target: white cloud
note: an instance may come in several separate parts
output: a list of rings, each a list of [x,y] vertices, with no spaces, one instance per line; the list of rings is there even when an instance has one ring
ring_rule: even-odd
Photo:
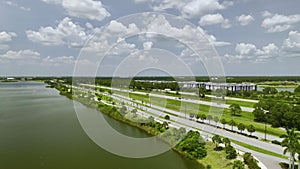
[[[178,39],[183,39],[188,42],[189,40],[192,44],[195,40],[203,39],[203,36],[215,46],[223,46],[230,45],[230,42],[217,41],[216,37],[207,33],[199,27],[195,28],[187,25],[182,28],[178,28],[170,24],[166,19],[166,18],[160,15],[150,16],[149,15],[148,19],[143,21],[146,26],[139,28],[133,23],[127,25],[123,25],[123,24],[117,21],[113,20],[105,27],[97,28],[94,29],[97,38],[92,38],[88,45],[83,49],[99,53],[103,53],[109,48],[113,45],[113,43],[121,41],[120,37],[122,37],[127,34],[134,34],[140,32],[153,32]],[[148,38],[152,38],[150,37],[154,35],[150,33]],[[144,45],[151,45],[148,43]]]
[[[202,16],[199,22],[199,24],[202,26],[209,25],[222,24],[220,25],[224,28],[230,28],[231,26],[231,24],[230,24],[228,19],[224,19],[224,18],[221,14],[217,13],[218,14],[209,14]]]
[[[239,16],[236,18],[238,22],[239,20],[240,24],[240,25],[245,26],[252,22],[253,20],[254,22],[254,18],[250,15],[246,15],[242,14],[244,15]]]
[[[152,48],[153,44],[153,42],[149,42],[151,41],[147,42],[144,42],[143,45],[144,50],[150,50]]]
[[[21,6],[18,4],[14,2],[10,1],[3,1],[3,3],[5,3],[7,5],[11,6],[16,7],[24,11],[31,11],[31,9],[27,7]]]
[[[61,4],[62,2],[62,0],[41,0],[44,2],[51,4]]]
[[[73,21],[69,18],[67,17],[65,18],[59,22],[58,26],[54,28],[49,26],[50,27],[42,27],[37,31],[30,30],[26,31],[28,39],[34,42],[40,43],[44,45],[50,46],[61,45],[67,45],[70,47],[79,47],[83,45],[88,38],[89,35],[87,35],[84,28],[77,24],[72,22]]]
[[[107,68],[105,71],[113,72],[112,68],[122,61],[127,59],[128,54],[135,54],[139,55],[138,60],[149,60],[148,55],[142,55],[143,52],[139,52],[140,48],[150,49],[151,44],[146,42],[151,42],[154,40],[158,47],[160,42],[164,43],[166,41],[156,41],[157,35],[166,37],[170,37],[172,41],[177,40],[191,48],[201,56],[195,56],[191,55],[184,58],[184,61],[191,63],[199,62],[199,58],[204,59],[207,57],[205,61],[207,63],[216,63],[209,59],[215,60],[217,56],[214,52],[215,51],[212,45],[222,46],[231,44],[230,43],[217,41],[215,37],[206,32],[200,27],[195,27],[191,25],[176,25],[174,20],[168,20],[163,14],[143,14],[143,19],[137,18],[137,24],[129,22],[121,22],[113,20],[107,25],[102,27],[96,28],[92,31],[96,34],[90,40],[88,44],[83,47],[78,65],[80,74],[84,73],[86,75],[94,74],[93,68],[97,69],[97,65],[93,67],[93,63],[97,63],[103,59]],[[133,37],[130,35],[138,35],[145,33],[146,38],[142,41],[142,46],[128,43],[123,39],[126,37]],[[182,46],[180,49],[176,48],[173,52],[178,52],[182,50]],[[90,64],[85,64],[87,59]],[[136,36],[137,40],[140,36]],[[178,47],[175,44],[174,47]],[[128,40],[130,41],[134,39]]]
[[[96,20],[101,21],[106,18],[111,16],[110,15],[110,14],[105,8],[101,2],[102,1],[96,0],[98,1],[90,0],[41,0],[44,2],[51,4],[60,5],[65,9],[68,14],[69,15],[74,17],[90,19],[91,20]]]
[[[215,36],[211,35],[207,35],[207,36],[209,40],[213,45],[217,47],[221,47],[231,45],[231,43],[230,42],[222,41],[218,41]]]
[[[233,1],[223,1],[222,3],[217,0],[154,0],[148,1],[140,0],[136,0],[134,1],[138,3],[142,2],[146,2],[151,3],[151,7],[156,11],[162,11],[168,9],[175,9],[179,11],[184,17],[189,18],[194,18],[202,16],[206,14],[212,13],[218,10],[222,10],[225,9],[230,6],[233,5]]]
[[[258,49],[254,44],[244,43],[237,44],[235,50],[236,54],[227,54],[225,55],[225,59],[230,62],[245,60],[249,60],[255,62],[262,62],[267,61],[273,59],[281,59],[289,57],[300,57],[300,32],[296,31],[290,31],[288,36],[283,42],[280,48],[273,43],[271,43]]]
[[[7,32],[4,31],[0,32],[0,50],[5,50],[9,48],[8,44],[7,43],[11,42],[13,37],[16,37],[17,35],[16,33],[12,32]]]
[[[240,43],[236,45],[235,51],[240,55],[250,55],[254,54],[256,50],[256,46],[254,44],[244,43]]]
[[[256,56],[256,61],[259,62],[263,62],[271,59],[276,58],[279,56],[280,51],[279,48],[274,44],[272,43],[262,47],[262,49],[258,49],[255,54]]]
[[[140,31],[138,27],[133,23],[128,25],[128,26],[123,25],[122,23],[115,20],[112,20],[108,25],[100,27],[97,27],[91,30],[94,35],[90,40],[88,44],[83,48],[84,51],[88,51],[99,54],[100,52],[103,56],[104,55],[106,51],[112,47],[115,43],[122,43],[123,40],[124,42],[123,36],[127,34],[134,34],[139,32]],[[128,47],[133,47],[130,45],[128,45]],[[122,44],[125,46],[127,45]]]
[[[8,42],[12,41],[12,38],[17,36],[17,34],[13,32],[7,32],[4,31],[0,32],[0,43]]]
[[[47,56],[47,57],[42,59],[41,61],[41,65],[53,66],[68,65],[66,64],[70,65],[75,64],[76,58],[75,60],[74,56],[63,56],[55,57]]]
[[[262,13],[262,17],[265,17],[263,18],[268,17],[272,16],[272,12],[271,14],[270,12],[266,10],[267,11],[263,11]]]
[[[283,52],[285,52],[285,56],[295,56],[300,57],[300,32],[296,31],[290,31],[287,39],[284,40],[282,47]]]
[[[285,31],[293,27],[293,25],[300,22],[300,16],[299,14],[293,15],[285,15],[275,14],[269,16],[264,19],[261,25],[263,28],[267,29],[267,32],[272,33],[276,32],[280,32]]]
[[[54,57],[50,56],[43,58],[39,52],[31,50],[32,49],[25,49],[27,50],[22,50],[16,51],[10,50],[0,56],[0,63],[18,65],[28,66],[33,64],[36,66],[49,66],[47,67],[59,66],[74,65],[76,60],[77,59],[72,56],[64,56]]]
[[[227,54],[225,55],[225,59],[230,62],[238,62],[243,60],[247,60],[253,62],[263,62],[279,57],[280,51],[280,50],[275,44],[271,43],[265,46],[264,46],[260,49],[257,48],[254,44],[246,43],[239,43],[238,45],[237,43],[235,50],[236,54],[234,55]]]
[[[24,63],[29,62],[27,63],[32,63],[36,62],[36,60],[40,59],[40,53],[38,52],[27,49],[28,50],[12,51],[13,50],[8,51],[0,56],[0,62],[5,63],[13,62],[16,63],[16,62],[21,63],[19,62]]]
[[[91,29],[93,29],[94,28],[92,24],[88,22],[84,25],[88,28]]]
[[[131,44],[126,42],[126,41],[122,40],[124,41],[121,41],[116,45],[109,51],[108,56],[113,57],[111,56],[116,57],[121,57],[119,56],[123,57],[123,55],[129,55],[131,53],[135,52],[137,50],[135,44]]]

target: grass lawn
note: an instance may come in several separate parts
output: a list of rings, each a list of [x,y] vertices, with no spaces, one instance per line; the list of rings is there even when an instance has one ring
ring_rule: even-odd
[[[231,143],[232,142],[243,147],[247,148],[251,150],[265,154],[266,154],[277,157],[285,159],[288,159],[288,157],[281,154],[278,154],[264,149],[257,147],[241,142],[234,140],[231,139]]]
[[[249,107],[253,108],[256,103],[250,102],[239,101],[233,100],[226,100],[226,104],[230,104],[229,105],[233,104],[237,104],[243,107]]]
[[[263,133],[264,133],[264,124],[262,123],[254,122],[254,116],[252,113],[248,112],[243,112],[238,116],[233,116],[230,111],[229,109],[224,109],[222,115],[220,115],[220,110],[221,108],[212,107],[204,105],[200,105],[192,103],[182,102],[178,100],[165,99],[151,96],[129,93],[130,97],[136,100],[140,100],[145,102],[146,103],[150,103],[158,106],[165,107],[172,110],[190,113],[196,114],[199,113],[208,115],[209,111],[211,116],[220,116],[228,121],[232,119],[236,121],[238,123],[244,123],[245,125],[249,125],[251,124],[255,126],[256,130],[257,131]],[[272,135],[279,136],[280,136],[285,133],[286,132],[278,128],[274,128],[269,125],[267,125],[267,133]],[[228,124],[227,127],[229,127]]]
[[[199,100],[212,102],[217,101],[217,99],[209,98],[211,97],[200,98],[197,96],[183,94],[179,95],[172,93],[159,93],[159,92],[156,94],[164,94],[168,96],[181,97],[187,98],[190,99]],[[252,107],[250,108],[254,107],[254,104],[256,103],[243,101],[233,100],[226,100],[225,103],[228,104],[237,104],[244,107]]]
[[[226,159],[226,154],[224,150],[220,151],[216,151],[214,150],[215,146],[213,142],[208,142],[206,145],[207,151],[207,155],[204,159],[198,160],[198,161],[206,166],[210,164],[213,169],[230,169],[232,168],[232,164],[234,160],[236,160],[237,159],[232,160]]]

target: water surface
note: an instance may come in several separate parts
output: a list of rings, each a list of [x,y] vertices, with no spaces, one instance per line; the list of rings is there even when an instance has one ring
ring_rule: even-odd
[[[175,152],[170,151],[159,156],[145,159],[131,159],[117,156],[102,149],[92,142],[84,132],[81,127],[76,117],[74,110],[72,101],[62,96],[55,89],[45,88],[44,83],[34,82],[27,82],[5,83],[0,83],[0,169],[142,169],[196,169],[198,165],[191,161],[184,158]],[[109,118],[110,122],[121,131],[131,136],[140,137],[148,137],[143,131],[119,122]],[[86,108],[87,113],[94,110]]]

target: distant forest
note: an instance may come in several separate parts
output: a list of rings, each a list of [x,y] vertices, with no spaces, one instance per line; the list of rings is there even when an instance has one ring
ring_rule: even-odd
[[[115,81],[128,81],[126,82],[133,80],[148,80],[169,81],[188,81],[195,80],[199,82],[207,82],[211,81],[209,77],[205,76],[191,77],[166,77],[160,76],[152,77],[149,76],[145,77],[124,78],[118,77],[95,77],[97,78],[91,77],[76,77],[76,81],[85,81],[83,82],[92,81],[100,82],[103,85],[110,86],[112,79]],[[300,76],[247,76],[229,76],[227,77],[226,78],[226,82],[231,83],[236,83],[249,82],[256,83],[268,81],[300,81]],[[24,77],[16,77],[16,80],[22,80],[26,79],[35,80],[42,80],[57,79],[66,81],[71,82],[73,78],[71,77],[32,77],[28,78]],[[4,80],[7,78],[5,77],[0,77],[0,80]]]
[[[171,81],[175,81],[175,79],[178,81],[188,81],[196,79],[196,81],[201,82],[206,82],[210,81],[210,78],[206,76],[188,77],[173,77],[153,76],[149,76],[145,77],[137,77],[131,78],[111,77],[98,77],[94,78],[88,77],[76,77],[76,79],[83,79],[88,80],[86,79],[106,80],[116,79],[123,80],[128,80],[132,79],[137,80],[150,80]],[[267,81],[300,81],[300,76],[227,76],[226,78],[226,82],[231,83],[251,82],[255,83]],[[46,80],[55,78],[60,79],[72,79],[72,77],[34,77],[31,79],[36,80]],[[0,79],[5,79],[5,77],[1,77]],[[16,79],[20,79],[23,77],[20,77]]]

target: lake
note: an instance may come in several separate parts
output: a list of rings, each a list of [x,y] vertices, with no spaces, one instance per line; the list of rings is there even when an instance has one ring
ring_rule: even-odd
[[[45,84],[37,82],[27,82],[5,83],[0,83],[0,169],[142,169],[197,169],[198,165],[194,162],[185,158],[171,150],[161,155],[154,157],[142,159],[133,159],[121,157],[110,153],[102,149],[91,141],[80,126],[73,107],[73,102],[65,97],[59,95],[59,92],[54,89],[49,88],[45,88]],[[148,137],[145,133],[139,129],[130,126],[107,117],[110,124],[115,124],[114,127],[128,135],[138,137]],[[87,113],[94,110],[87,108],[83,106]]]

